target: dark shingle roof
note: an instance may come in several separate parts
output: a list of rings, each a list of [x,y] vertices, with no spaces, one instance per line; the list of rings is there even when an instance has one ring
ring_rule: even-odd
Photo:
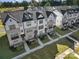
[[[36,16],[37,20],[42,19],[44,19],[44,15],[40,12],[36,12]],[[43,16],[39,18],[40,15],[41,15]]]
[[[61,13],[64,15],[66,12],[66,10],[61,10]]]
[[[48,17],[52,14],[53,14],[55,18],[57,16],[51,11],[46,11],[47,18]]]
[[[74,12],[74,10],[72,9],[67,9],[67,13],[69,14],[73,14]]]
[[[5,12],[1,14],[2,21],[5,23],[7,19],[8,16],[12,18],[18,22],[22,22],[23,16],[23,12],[25,11],[21,10],[19,11],[17,11]]]
[[[21,22],[27,21],[29,21],[33,20],[33,13],[27,12],[26,11],[23,15],[23,21]]]

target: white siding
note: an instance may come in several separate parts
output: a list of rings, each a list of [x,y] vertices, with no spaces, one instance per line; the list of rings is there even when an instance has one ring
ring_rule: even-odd
[[[5,26],[6,30],[9,30],[9,26],[11,25],[15,25],[17,29],[18,27],[19,29],[19,27],[16,21],[11,18],[9,18],[6,23]]]
[[[56,25],[57,27],[62,28],[62,24],[63,16],[59,11],[55,10],[56,11],[52,11],[57,15],[56,20]]]

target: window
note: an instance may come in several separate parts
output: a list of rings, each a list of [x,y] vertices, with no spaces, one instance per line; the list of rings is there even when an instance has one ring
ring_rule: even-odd
[[[11,25],[9,26],[10,30],[16,29],[15,25]]]
[[[31,23],[29,22],[25,24],[28,26],[31,26]]]
[[[23,30],[20,31],[23,32]]]
[[[29,29],[28,28],[27,33],[32,32],[32,31],[33,30]]]
[[[18,34],[13,34],[12,36],[11,34],[11,39],[14,40],[18,38],[19,38]]]
[[[38,22],[36,21],[35,19],[34,23]]]
[[[40,19],[39,24],[42,24],[43,22],[43,20],[41,20]]]
[[[40,27],[39,25],[39,30],[42,29],[43,29],[43,25],[41,25]]]

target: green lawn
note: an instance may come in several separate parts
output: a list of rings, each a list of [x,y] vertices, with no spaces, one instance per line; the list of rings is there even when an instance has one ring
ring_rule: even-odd
[[[72,34],[73,38],[79,41],[79,31],[76,32]]]
[[[2,36],[1,38],[0,36],[0,59],[10,59],[15,56],[24,52],[23,48],[22,50],[13,51],[9,49],[9,46],[8,41],[6,36]]]
[[[55,59],[55,56],[61,53],[67,49],[72,47],[73,43],[68,40],[64,38],[52,44],[47,46],[42,49],[38,50],[37,51],[30,54],[22,58],[23,59]]]
[[[75,36],[79,37],[79,31],[76,32],[72,35],[77,35]]]
[[[57,32],[61,35],[64,35],[71,32],[70,30],[63,30],[56,27],[55,30]]]
[[[64,59],[79,59],[73,55],[75,54],[70,53],[72,54],[67,55]]]

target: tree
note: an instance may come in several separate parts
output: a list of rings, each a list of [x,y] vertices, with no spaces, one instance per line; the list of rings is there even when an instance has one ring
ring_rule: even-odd
[[[68,5],[73,5],[73,0],[67,0],[66,3]]]
[[[79,7],[79,0],[77,0],[77,4]]]

